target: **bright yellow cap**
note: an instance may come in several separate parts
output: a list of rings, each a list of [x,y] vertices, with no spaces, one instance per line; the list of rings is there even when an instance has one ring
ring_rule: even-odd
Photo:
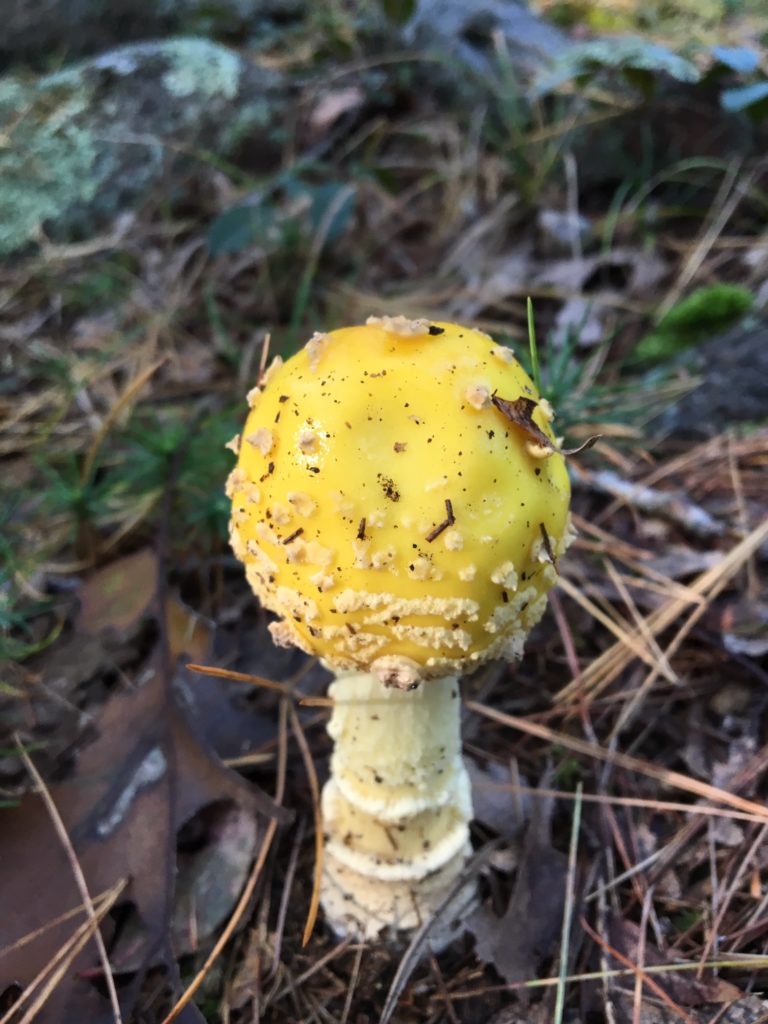
[[[526,633],[543,614],[547,592],[556,580],[555,561],[569,541],[569,484],[563,456],[556,451],[550,426],[551,410],[513,355],[483,332],[449,323],[384,317],[314,337],[286,363],[276,359],[257,388],[249,394],[250,412],[239,445],[239,459],[226,488],[232,502],[231,543],[260,602],[282,618],[270,628],[278,644],[294,644],[324,659],[332,668],[371,671],[390,684],[408,686],[423,678],[460,673],[494,656],[520,656]]]

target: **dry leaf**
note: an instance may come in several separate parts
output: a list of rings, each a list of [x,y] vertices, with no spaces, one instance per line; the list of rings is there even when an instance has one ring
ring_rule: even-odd
[[[526,795],[516,794],[511,791],[514,781],[509,768],[492,762],[485,769],[481,768],[469,757],[465,756],[465,762],[469,775],[472,788],[472,799],[475,818],[491,828],[505,839],[516,840],[520,837],[530,805],[530,796]],[[524,780],[517,779],[518,783],[526,784]]]
[[[80,753],[74,777],[50,789],[94,896],[124,878],[131,880],[123,898],[132,902],[143,937],[138,963],[145,969],[162,961],[173,972],[169,939],[176,867],[176,831],[204,807],[225,800],[251,815],[276,813],[283,821],[289,817],[254,787],[224,767],[191,730],[180,708],[169,697],[173,692],[158,659],[147,668],[143,685],[115,696],[104,708],[96,724],[97,738]],[[3,863],[28,866],[5,893],[0,932],[0,948],[7,946],[81,903],[69,866],[39,796],[30,794],[16,807],[4,811],[0,853]],[[39,1017],[38,1021],[100,1020],[107,1002],[87,977],[100,970],[95,950],[91,943],[81,953]],[[0,960],[0,992],[12,980],[26,986],[84,919],[79,916],[44,931],[38,938]]]
[[[206,663],[210,655],[213,638],[213,627],[211,623],[191,609],[176,597],[169,597],[165,604],[165,619],[167,626],[168,641],[171,656],[174,660],[182,654],[195,663]]]
[[[556,449],[554,443],[544,431],[533,421],[533,415],[539,403],[532,399],[522,396],[514,400],[504,399],[495,394],[490,398],[493,404],[507,420],[524,431],[533,442],[552,454]]]
[[[93,635],[109,629],[122,636],[130,632],[146,612],[154,597],[157,588],[158,568],[156,555],[149,547],[109,563],[89,577],[80,591],[80,610],[77,627],[80,632]]]
[[[205,946],[216,930],[224,923],[241,891],[256,849],[258,834],[257,824],[251,812],[240,806],[230,803],[217,803],[204,807],[183,829],[180,835],[171,937],[174,955],[178,957],[194,952]],[[141,967],[147,932],[133,919],[129,919],[121,931],[118,949],[110,955],[110,961],[117,973],[128,973]]]
[[[535,422],[532,417],[539,403],[529,398],[522,396],[514,400],[504,399],[495,394],[490,397],[493,405],[513,424],[523,430],[534,443],[549,453],[557,452],[565,456],[571,456],[591,447],[599,440],[600,434],[590,437],[575,449],[558,449],[550,438]]]
[[[500,919],[487,910],[478,911],[467,923],[475,937],[478,958],[493,965],[506,982],[513,983],[536,977],[541,963],[552,955],[562,927],[568,857],[552,847],[550,831],[552,800],[537,797],[532,817],[522,848],[516,880],[508,908]]]

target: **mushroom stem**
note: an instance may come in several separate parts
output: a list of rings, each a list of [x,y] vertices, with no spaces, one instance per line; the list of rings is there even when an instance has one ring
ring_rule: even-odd
[[[455,676],[429,681],[409,691],[386,687],[375,676],[365,673],[340,674],[329,690],[334,703],[328,731],[335,742],[330,778],[323,790],[322,807],[326,840],[322,901],[329,923],[338,934],[371,939],[384,929],[411,930],[433,915],[457,881],[469,851],[469,825],[472,809],[469,778],[461,756],[459,685]],[[429,939],[432,949],[443,948],[456,932],[450,923],[474,896],[473,886],[465,886]]]

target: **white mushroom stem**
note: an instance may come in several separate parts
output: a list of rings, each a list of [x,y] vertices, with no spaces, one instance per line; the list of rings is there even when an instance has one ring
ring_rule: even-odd
[[[472,815],[470,783],[461,755],[459,685],[454,677],[426,681],[410,692],[384,686],[373,674],[351,673],[338,676],[329,691],[334,703],[328,731],[335,742],[330,778],[322,793],[322,808],[326,841],[322,901],[327,920],[338,934],[371,939],[384,930],[412,930],[432,915],[455,886],[469,851],[469,825]],[[443,947],[457,930],[454,919],[473,897],[472,886],[465,886],[429,938],[433,950]]]

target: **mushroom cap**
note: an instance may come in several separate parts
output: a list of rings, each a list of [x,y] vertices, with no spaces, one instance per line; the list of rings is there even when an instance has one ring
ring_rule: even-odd
[[[277,357],[258,387],[249,394],[250,411],[239,444],[239,458],[226,487],[232,502],[231,544],[262,604],[281,618],[271,627],[275,640],[320,656],[335,670],[369,670],[391,685],[409,686],[425,678],[460,673],[496,656],[520,656],[526,633],[545,611],[546,593],[557,579],[555,561],[570,540],[568,477],[563,457],[556,449],[550,423],[552,413],[513,354],[483,332],[451,323],[372,317],[366,324],[316,335],[285,364]],[[526,400],[527,424],[505,413],[502,399],[509,403]]]

